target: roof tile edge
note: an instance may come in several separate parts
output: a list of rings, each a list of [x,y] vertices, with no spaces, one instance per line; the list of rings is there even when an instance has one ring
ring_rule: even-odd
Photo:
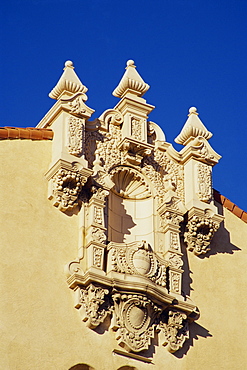
[[[41,128],[36,128],[30,127],[26,128],[12,127],[4,126],[6,127],[0,127],[0,140],[5,140],[9,139],[11,140],[15,139],[38,140],[52,140],[53,138],[53,132],[51,129]]]
[[[214,191],[213,195],[215,200],[216,201],[222,205],[223,207],[227,209],[236,216],[246,223],[247,223],[247,212],[246,212],[241,209],[227,198],[214,189],[213,191]]]

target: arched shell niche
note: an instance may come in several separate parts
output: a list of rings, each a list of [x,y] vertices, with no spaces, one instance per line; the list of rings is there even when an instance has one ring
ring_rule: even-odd
[[[108,212],[108,240],[119,243],[127,243],[144,240],[154,248],[153,225],[153,200],[150,187],[143,175],[131,168],[122,166],[116,168],[111,171],[111,178],[115,185],[109,195]]]

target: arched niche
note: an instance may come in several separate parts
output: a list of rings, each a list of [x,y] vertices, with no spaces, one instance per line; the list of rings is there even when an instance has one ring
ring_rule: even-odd
[[[110,192],[108,200],[108,240],[113,242],[122,243],[127,243],[144,240],[154,248],[154,208],[151,188],[144,176],[134,169],[129,167],[120,166],[111,171],[111,178],[115,185]]]
[[[95,370],[94,368],[86,364],[77,364],[68,369],[69,370]]]

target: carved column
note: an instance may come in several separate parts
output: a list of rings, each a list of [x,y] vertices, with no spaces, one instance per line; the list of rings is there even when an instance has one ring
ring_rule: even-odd
[[[109,191],[101,188],[92,187],[92,191],[93,195],[89,201],[88,209],[86,233],[86,243],[87,265],[87,269],[97,269],[98,273],[100,269],[103,273],[104,263],[104,250],[106,246],[106,231],[104,215],[105,199],[109,194]]]

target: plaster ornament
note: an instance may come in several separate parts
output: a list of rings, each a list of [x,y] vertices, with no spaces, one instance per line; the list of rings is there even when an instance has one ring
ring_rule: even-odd
[[[159,326],[162,330],[165,335],[165,338],[163,344],[165,346],[167,346],[168,351],[172,353],[176,352],[178,349],[182,347],[185,341],[189,338],[189,334],[188,323],[186,320],[187,319],[186,314],[182,313],[178,311],[169,311],[167,315],[167,322],[162,322]]]
[[[49,97],[50,97],[57,100],[64,96],[69,97],[79,92],[82,93],[81,96],[84,102],[85,100],[86,102],[87,98],[86,93],[88,89],[82,83],[74,71],[73,61],[66,61],[65,64],[64,71],[58,82],[51,92],[49,93]]]
[[[109,109],[102,113],[103,114],[99,117],[100,125],[101,123],[100,127],[101,131],[103,129],[107,131],[109,131],[109,125],[119,126],[123,123],[124,119],[122,113],[115,109]]]
[[[115,185],[112,189],[116,194],[124,198],[131,199],[145,199],[151,197],[151,190],[149,185],[143,175],[139,172],[132,168],[127,167],[123,166],[119,166],[114,168],[110,171],[111,179]]]
[[[141,275],[146,277],[157,284],[161,286],[166,287],[166,281],[167,269],[168,263],[156,255],[145,241],[140,242],[124,243],[119,243],[111,242],[108,246],[108,269],[124,274],[126,273],[132,275]]]
[[[143,158],[150,156],[152,152],[153,148],[150,144],[144,143],[143,143],[132,138],[127,138],[125,137],[118,145],[119,149],[123,152],[122,163],[123,164],[130,164],[135,166],[139,166],[140,165]]]
[[[80,289],[80,302],[81,306],[82,320],[87,322],[87,326],[92,329],[95,328],[103,322],[109,313],[109,304],[106,299],[106,295],[109,293],[108,289],[101,288],[94,285],[95,284],[91,284],[86,288]]]
[[[114,323],[112,328],[116,333],[116,338],[119,345],[123,347],[128,351],[139,352],[148,348],[154,335],[154,324],[156,318],[162,310],[144,295],[138,294],[126,294],[116,293],[113,295],[114,307]]]
[[[82,175],[78,169],[71,170],[63,169],[59,169],[56,174],[52,177],[53,185],[53,193],[52,197],[54,198],[54,205],[59,209],[64,212],[72,209],[78,205],[79,197],[82,187],[87,181],[87,177]]]
[[[67,149],[68,147],[68,152],[73,155],[79,157],[83,154],[84,150],[85,135],[84,126],[84,122],[82,119],[71,116],[68,119],[68,142]]]
[[[213,237],[214,233],[218,230],[220,222],[218,221],[214,221],[210,216],[200,217],[195,215],[189,221],[186,226],[187,231],[184,234],[184,239],[188,246],[189,250],[194,252],[195,255],[205,254],[206,252],[210,250],[210,243]]]
[[[116,88],[113,92],[113,95],[117,97],[121,98],[127,94],[129,92],[140,97],[144,95],[145,93],[150,87],[148,84],[146,84],[137,71],[133,60],[128,60],[127,62],[126,71],[123,76],[120,82]]]
[[[198,163],[197,166],[198,186],[198,196],[201,201],[208,203],[212,200],[212,173],[211,166],[206,165],[202,163]]]
[[[208,131],[198,116],[197,110],[194,106],[189,109],[189,117],[186,122],[180,134],[176,137],[175,142],[179,144],[186,145],[188,144],[188,142],[197,137],[203,137],[207,140],[211,138],[212,137],[212,133]]]

